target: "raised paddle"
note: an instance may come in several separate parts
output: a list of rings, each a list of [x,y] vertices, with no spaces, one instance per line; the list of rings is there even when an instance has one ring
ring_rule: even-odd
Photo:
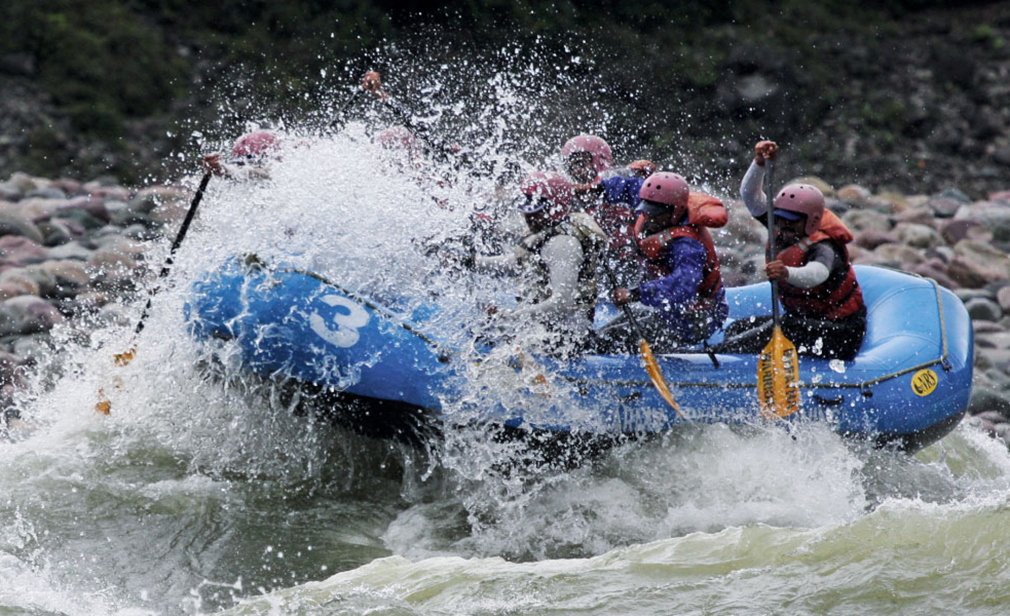
[[[212,172],[206,172],[202,178],[199,186],[192,200],[186,215],[158,277],[160,279],[165,278],[168,274],[173,263],[173,257],[183,241],[212,175]],[[152,304],[153,296],[159,289],[155,288],[150,294],[134,331],[134,337],[140,333],[143,329]],[[137,350],[131,345],[130,349],[114,355],[114,361],[117,366],[127,366],[135,356]],[[110,413],[111,403],[100,388],[98,393],[99,401],[96,405],[96,411],[105,414]]]
[[[330,132],[336,132],[343,127],[347,120],[347,114],[361,98],[365,91],[358,88],[340,108],[336,113],[327,127]]]
[[[639,339],[639,351],[647,372],[653,385],[664,400],[676,411],[678,415],[687,420],[690,420],[683,412],[674,398],[666,382],[659,365],[641,329],[630,308],[627,304],[620,305]],[[604,255],[601,259],[604,269],[614,291],[618,288],[617,281]]]
[[[786,417],[800,411],[799,370],[798,356],[795,346],[783,333],[780,327],[777,281],[771,282],[773,331],[771,339],[761,352],[758,359],[757,380],[759,403],[762,415],[767,418]],[[766,159],[767,220],[769,243],[769,261],[774,261],[776,256],[773,185],[773,161]]]

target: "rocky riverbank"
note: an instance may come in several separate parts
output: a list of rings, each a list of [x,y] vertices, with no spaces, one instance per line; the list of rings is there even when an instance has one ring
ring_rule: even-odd
[[[112,324],[127,325],[130,319],[126,304],[136,301],[150,278],[158,272],[147,259],[166,225],[183,218],[190,196],[182,187],[155,186],[132,191],[109,181],[80,182],[67,179],[50,180],[16,173],[0,184],[0,409],[2,418],[17,414],[21,396],[31,389],[28,385],[53,378],[54,374],[41,374],[41,366],[59,371],[58,363],[45,361],[67,344],[86,344],[94,330]]]
[[[0,184],[0,404],[5,416],[17,412],[19,397],[34,379],[47,378],[37,370],[45,358],[67,344],[84,344],[96,329],[111,325],[132,326],[126,306],[139,300],[167,250],[166,234],[171,236],[185,213],[193,193],[181,186],[154,186],[134,191],[107,181],[52,180],[16,173]],[[1010,445],[1010,255],[1010,190],[995,192],[983,200],[974,200],[954,189],[931,195],[876,194],[856,184],[836,189],[817,178],[804,178],[824,190],[830,207],[851,227],[856,237],[850,251],[856,263],[883,265],[927,276],[953,290],[964,301],[975,325],[975,383],[970,409],[973,422]],[[731,201],[731,221],[715,238],[723,260],[726,285],[737,285],[760,280],[765,230],[750,217],[742,203]],[[154,264],[152,254],[161,255]]]

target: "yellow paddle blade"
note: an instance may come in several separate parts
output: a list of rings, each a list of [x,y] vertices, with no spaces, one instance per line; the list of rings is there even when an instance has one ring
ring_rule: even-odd
[[[767,418],[786,417],[800,411],[801,395],[798,387],[799,379],[799,365],[797,352],[793,343],[786,338],[779,327],[775,325],[772,337],[759,356],[757,378],[759,400],[762,416]]]
[[[99,388],[98,393],[98,401],[95,406],[95,410],[99,413],[107,415],[111,413],[111,402],[104,392],[104,388]],[[121,367],[126,366],[134,359],[136,352],[135,347],[128,350],[114,355],[114,365]],[[114,385],[116,390],[121,390],[123,386],[123,380],[118,376],[114,378]]]
[[[111,410],[111,401],[105,396],[104,389],[99,388],[98,393],[99,401],[95,404],[95,411],[101,414],[109,415]]]
[[[128,365],[132,360],[135,357],[136,351],[135,347],[128,350],[114,355],[114,361],[115,365],[122,367]]]
[[[640,340],[640,348],[641,356],[645,364],[646,370],[654,386],[666,402],[684,419],[689,418],[684,414],[675,400],[667,384],[656,359],[652,352],[650,347],[644,338]]]

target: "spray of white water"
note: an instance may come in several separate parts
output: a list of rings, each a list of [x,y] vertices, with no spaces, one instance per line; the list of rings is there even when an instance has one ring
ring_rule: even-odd
[[[574,466],[556,463],[533,444],[498,438],[498,428],[481,421],[481,410],[510,397],[518,384],[486,367],[460,400],[445,400],[446,412],[460,421],[425,450],[368,441],[299,416],[279,387],[244,373],[234,346],[202,343],[189,336],[183,309],[194,281],[233,257],[249,254],[316,272],[408,313],[422,302],[439,301],[463,350],[473,343],[473,323],[486,307],[514,293],[507,280],[477,277],[464,280],[426,247],[467,232],[473,212],[506,215],[514,184],[499,184],[497,174],[473,174],[429,155],[385,148],[372,137],[386,126],[379,117],[351,121],[335,135],[309,128],[281,130],[283,149],[269,164],[269,178],[252,181],[214,180],[203,201],[199,218],[175,260],[171,278],[157,295],[145,330],[134,340],[128,327],[100,331],[87,348],[73,347],[44,369],[54,374],[25,400],[23,415],[36,429],[0,449],[0,475],[6,494],[0,549],[0,578],[13,581],[20,597],[0,596],[0,604],[67,614],[112,613],[122,598],[77,574],[90,560],[79,544],[71,554],[52,547],[35,524],[38,518],[93,529],[102,525],[103,504],[137,498],[141,516],[164,507],[233,507],[236,490],[254,483],[279,487],[285,505],[323,493],[355,499],[374,476],[395,478],[398,488],[388,507],[396,510],[381,536],[384,550],[416,560],[441,555],[529,560],[600,555],[632,544],[761,525],[805,529],[851,524],[879,508],[899,508],[910,502],[962,507],[1010,488],[1010,466],[1005,451],[966,427],[913,458],[847,443],[823,425],[801,426],[791,433],[769,426],[692,426],[671,434],[619,444]],[[427,133],[478,160],[516,163],[521,171],[559,167],[550,144],[564,139],[534,137],[549,116],[544,98],[532,99],[517,84],[544,71],[533,65],[483,78],[479,86],[495,104],[470,115],[460,131]],[[71,508],[65,521],[55,512],[80,489],[98,494],[89,511]],[[92,410],[99,387],[111,394],[113,415],[103,418]],[[135,344],[138,358],[124,368],[113,367],[111,354]],[[240,580],[205,580],[206,584],[243,595]],[[156,482],[132,470],[154,464],[162,471]],[[432,103],[435,120],[452,117],[453,106]],[[437,69],[425,89],[434,99],[439,91]],[[606,133],[605,113],[586,129]],[[564,89],[564,77],[550,85],[541,79],[548,94]],[[516,150],[516,133],[529,138],[529,150]],[[68,584],[66,593],[43,589]],[[168,584],[188,584],[167,574]]]

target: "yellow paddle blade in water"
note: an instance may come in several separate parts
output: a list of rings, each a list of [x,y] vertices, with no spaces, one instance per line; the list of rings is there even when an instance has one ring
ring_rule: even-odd
[[[95,409],[98,413],[108,415],[111,413],[111,402],[105,393],[103,388],[99,388],[98,393],[98,397],[99,401],[95,404]],[[114,365],[121,367],[126,366],[134,359],[136,352],[136,348],[132,348],[121,353],[114,354]],[[116,390],[121,390],[123,386],[123,380],[118,376],[113,379]]]
[[[114,361],[115,365],[122,367],[128,365],[134,358],[136,354],[136,348],[132,348],[128,350],[114,355]]]
[[[675,400],[667,384],[656,359],[651,350],[646,340],[644,338],[640,340],[640,348],[641,356],[645,364],[646,370],[654,386],[666,402],[684,419],[689,419],[681,410],[678,404]]]
[[[775,325],[772,337],[759,356],[757,378],[759,400],[762,416],[768,418],[789,416],[799,411],[801,400],[799,388],[799,365],[797,351],[792,342],[786,338],[779,327]]]
[[[98,393],[99,401],[95,404],[95,411],[101,414],[109,415],[111,411],[111,401],[106,396],[103,388],[99,388]]]

